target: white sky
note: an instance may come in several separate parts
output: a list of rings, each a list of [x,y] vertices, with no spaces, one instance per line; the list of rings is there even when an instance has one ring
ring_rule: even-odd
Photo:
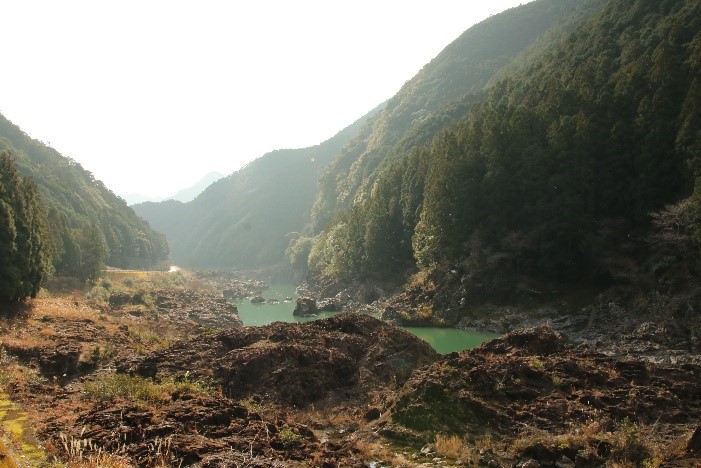
[[[189,1],[133,0],[111,1],[0,0],[0,41],[3,50],[0,77],[0,112],[31,136],[48,143],[64,155],[72,157],[118,194],[140,193],[152,196],[169,196],[214,170],[228,174],[272,149],[304,147],[320,143],[392,95],[425,64],[472,24],[527,0],[460,0],[250,1]]]

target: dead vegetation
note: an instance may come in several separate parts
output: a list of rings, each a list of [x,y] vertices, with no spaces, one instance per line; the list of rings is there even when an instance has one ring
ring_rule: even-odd
[[[202,326],[178,321],[148,304],[155,287],[206,289],[208,284],[178,280],[120,273],[97,285],[112,294],[141,295],[142,303],[116,307],[107,301],[86,300],[78,291],[46,293],[0,320],[0,385],[29,410],[29,425],[39,430],[48,459],[74,467],[176,466],[196,463],[272,466],[361,466],[374,461],[376,466],[517,466],[532,460],[548,464],[587,463],[623,467],[655,467],[675,458],[690,459],[684,448],[693,427],[684,417],[698,409],[691,375],[683,369],[612,360],[602,356],[571,351],[562,339],[550,335],[539,338],[518,333],[487,346],[488,352],[446,357],[429,367],[428,380],[443,386],[425,385],[416,380],[403,388],[391,373],[367,380],[371,370],[358,370],[368,387],[351,399],[340,397],[358,384],[349,367],[355,357],[345,367],[350,387],[335,389],[340,377],[321,373],[306,380],[305,368],[322,372],[321,358],[333,360],[335,370],[342,354],[327,350],[330,343],[340,343],[354,353],[365,353],[377,343],[375,372],[388,364],[404,367],[403,344],[388,345],[393,332],[378,324],[338,320],[306,327],[271,326],[269,336],[254,338],[254,331],[202,335]],[[247,364],[235,369],[236,382],[258,375],[251,363],[264,356],[263,376],[295,374],[295,379],[267,380],[239,394],[227,383],[202,378],[220,355],[203,353],[217,336],[224,343],[242,340],[241,350],[256,340],[261,342],[239,356]],[[150,377],[115,372],[115,368],[131,359],[167,370]],[[276,382],[301,384],[291,394],[304,404],[292,406],[274,398]],[[174,351],[190,352],[194,346],[204,359],[192,369],[167,356]],[[413,385],[431,398],[417,406],[396,404]],[[308,398],[325,383],[339,395],[318,401]],[[305,347],[312,339],[321,339],[315,347],[326,351],[309,360]],[[356,334],[372,324],[372,340],[365,345]],[[427,424],[427,431],[406,431],[401,425]],[[656,406],[668,410],[658,423],[653,416]],[[684,412],[674,409],[679,401],[686,401]],[[411,416],[416,407],[430,416]],[[530,402],[531,406],[519,408],[518,401]],[[303,365],[292,366],[297,358]]]

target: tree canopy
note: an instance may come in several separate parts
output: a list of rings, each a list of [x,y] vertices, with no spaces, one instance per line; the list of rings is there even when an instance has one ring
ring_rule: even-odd
[[[687,219],[698,219],[701,149],[701,3],[697,0],[676,1],[612,0],[598,13],[554,42],[530,63],[492,85],[483,99],[469,107],[465,117],[438,130],[429,145],[416,147],[401,158],[383,167],[373,183],[370,195],[336,217],[311,250],[309,265],[313,277],[341,280],[405,275],[418,269],[461,278],[458,286],[468,295],[513,293],[535,278],[551,281],[605,281],[614,273],[606,262],[613,250],[652,229],[650,214],[690,196]]]
[[[12,155],[6,150],[0,153],[0,302],[17,302],[28,297],[35,297],[43,281],[50,272],[49,236],[47,230],[45,209],[41,203],[37,188],[33,181],[20,175]]]
[[[8,150],[12,152],[18,171],[34,181],[46,208],[50,243],[52,248],[52,263],[56,274],[85,278],[91,275],[84,268],[94,246],[90,243],[88,233],[94,227],[100,231],[104,244],[103,263],[120,268],[149,268],[165,263],[168,257],[168,247],[165,236],[155,231],[118,197],[72,159],[65,157],[43,143],[29,137],[18,127],[0,114],[0,150]]]

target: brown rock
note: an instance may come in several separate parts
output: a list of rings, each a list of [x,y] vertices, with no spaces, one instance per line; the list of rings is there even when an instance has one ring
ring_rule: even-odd
[[[118,367],[121,372],[132,372],[145,376],[155,376],[185,373],[210,379],[217,385],[221,385],[224,395],[233,398],[244,398],[254,395],[266,399],[299,406],[325,399],[351,400],[359,405],[367,400],[369,391],[389,387],[396,390],[409,376],[415,368],[435,361],[439,356],[428,344],[408,332],[361,314],[339,314],[333,318],[300,324],[279,322],[263,327],[246,327],[228,330],[176,344],[170,348],[147,356],[134,358]]]
[[[81,346],[77,343],[65,343],[54,347],[42,348],[39,353],[38,361],[42,374],[46,377],[59,377],[75,375],[78,372],[79,360],[81,353]]]
[[[601,354],[572,348],[559,334],[543,327],[516,331],[472,350],[452,354],[431,365],[416,371],[396,397],[391,411],[392,419],[405,427],[420,431],[438,431],[463,434],[467,431],[479,434],[491,430],[516,432],[519,427],[526,426],[558,434],[567,429],[569,424],[591,421],[620,421],[627,417],[631,422],[669,424],[697,422],[701,417],[701,366],[688,364],[680,367],[656,365],[634,360],[620,361]],[[571,461],[577,454],[566,454]]]
[[[701,455],[701,426],[697,426],[696,430],[694,432],[687,442],[686,449],[687,454],[692,455]]]
[[[301,316],[318,315],[319,311],[315,300],[311,298],[301,297],[297,299],[295,308],[293,312],[293,316]]]

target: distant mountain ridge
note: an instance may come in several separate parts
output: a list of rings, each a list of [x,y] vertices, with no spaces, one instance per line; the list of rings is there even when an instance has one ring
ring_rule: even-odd
[[[132,206],[134,210],[167,236],[173,260],[182,266],[248,269],[284,264],[285,252],[292,233],[299,233],[307,222],[320,171],[379,108],[371,112],[323,143],[308,148],[275,150],[256,159],[240,170],[213,183],[193,201],[187,203],[171,200],[158,203],[143,203]]]
[[[134,193],[122,196],[129,206],[146,202],[159,202],[167,200],[174,200],[182,202],[188,202],[194,199],[210,185],[225,176],[222,174],[214,171],[207,174],[197,182],[191,186],[180,190],[174,195],[165,198],[153,197],[137,193]]]

